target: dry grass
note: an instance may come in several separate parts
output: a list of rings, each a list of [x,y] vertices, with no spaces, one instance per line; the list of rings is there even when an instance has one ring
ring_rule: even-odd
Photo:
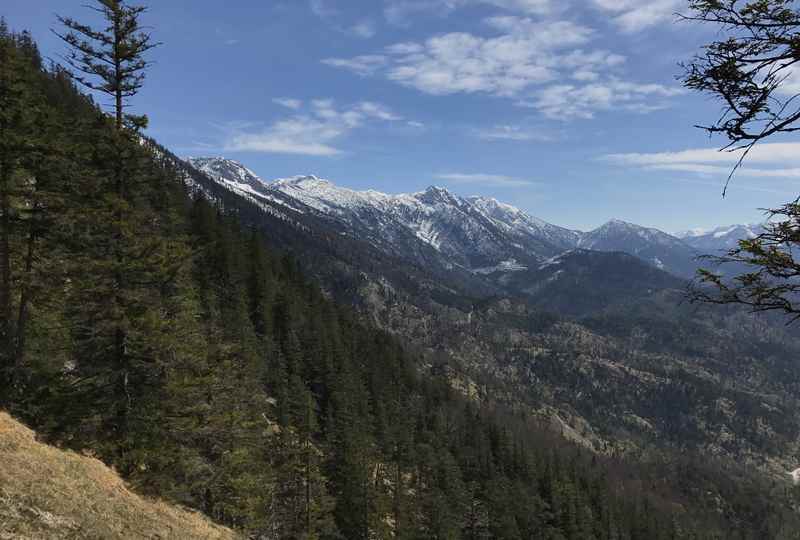
[[[238,539],[232,531],[215,525],[200,514],[161,502],[143,498],[131,492],[114,472],[98,460],[62,450],[37,442],[34,432],[12,419],[8,414],[0,412],[0,540],[39,539]]]

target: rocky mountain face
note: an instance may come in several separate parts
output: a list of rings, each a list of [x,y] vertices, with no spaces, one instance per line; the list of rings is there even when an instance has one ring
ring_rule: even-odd
[[[448,371],[454,387],[475,400],[501,403],[541,418],[564,436],[604,455],[640,459],[690,459],[698,463],[747,464],[750,470],[777,479],[794,467],[800,430],[800,373],[794,366],[800,347],[796,330],[732,309],[689,306],[684,301],[682,272],[694,251],[683,241],[661,232],[621,222],[609,223],[586,234],[546,223],[493,199],[459,197],[439,187],[401,196],[348,190],[316,177],[304,176],[257,184],[245,173],[227,172],[223,178],[213,163],[194,160],[186,168],[188,185],[205,193],[247,224],[263,229],[279,249],[291,250],[328,293],[356,305],[364,316],[417,348],[426,367]]]
[[[375,191],[354,191],[313,176],[301,176],[269,182],[263,182],[244,166],[223,158],[190,158],[189,162],[228,189],[245,195],[280,202],[287,206],[308,208],[319,214],[335,219],[346,226],[351,234],[367,239],[386,250],[404,253],[419,263],[430,263],[430,256],[418,244],[423,244],[439,253],[445,265],[484,275],[527,270],[562,252],[577,248],[608,252],[617,251],[629,253],[658,268],[680,276],[691,277],[696,269],[694,249],[679,239],[657,230],[614,220],[590,232],[576,231],[548,223],[512,206],[488,197],[460,197],[443,188],[433,186],[419,193],[391,195]]]

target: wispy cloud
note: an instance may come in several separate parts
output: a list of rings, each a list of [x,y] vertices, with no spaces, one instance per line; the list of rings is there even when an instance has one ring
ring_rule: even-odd
[[[672,171],[690,173],[701,176],[716,176],[725,180],[741,157],[744,150],[738,150],[732,152],[709,148],[701,148],[670,152],[646,153],[621,153],[604,155],[602,159],[622,166],[652,170]],[[743,167],[737,170],[737,176],[759,178],[793,179],[800,178],[800,143],[768,143],[755,146],[747,156]]]
[[[461,184],[480,185],[494,187],[519,187],[536,185],[536,182],[531,181],[510,176],[503,175],[476,173],[447,173],[434,176],[438,179],[446,181],[455,184]]]
[[[326,65],[349,70],[361,76],[381,75],[387,79],[431,95],[469,94],[480,93],[515,99],[519,104],[535,108],[551,119],[592,118],[597,110],[620,109],[633,112],[644,113],[666,107],[664,100],[681,93],[680,89],[654,84],[645,84],[624,80],[620,71],[626,60],[623,56],[601,49],[587,50],[583,48],[595,37],[595,30],[568,20],[542,20],[512,15],[485,18],[486,27],[497,35],[490,37],[464,32],[453,32],[434,36],[424,41],[396,43],[372,54],[346,58],[329,58],[322,61]]]
[[[319,18],[327,21],[337,31],[347,35],[363,39],[368,39],[374,37],[377,32],[375,21],[370,18],[365,18],[351,25],[343,22],[344,14],[334,6],[334,0],[309,0],[309,8],[313,14]]]
[[[569,84],[554,85],[544,89],[533,101],[522,101],[521,105],[537,109],[549,118],[563,120],[575,118],[591,119],[599,111],[620,109],[643,114],[666,108],[668,104],[654,100],[673,97],[684,93],[683,89],[654,84],[641,84],[614,79],[580,86]]]
[[[332,67],[343,68],[362,76],[366,76],[374,73],[387,64],[387,57],[383,55],[361,55],[349,59],[337,58],[322,59],[322,63]]]
[[[756,186],[750,185],[742,184],[737,186],[737,190],[761,193],[768,193],[786,195],[796,195],[796,191],[789,189],[777,189],[769,187]],[[675,177],[664,179],[669,182],[707,186],[718,188],[720,188],[724,185],[724,181],[717,181],[701,180],[690,178]]]
[[[321,18],[325,18],[334,16],[339,13],[336,8],[332,7],[331,3],[327,0],[309,0],[309,7],[313,14]]]
[[[712,148],[701,148],[670,152],[646,153],[624,153],[608,154],[604,158],[620,163],[630,165],[653,165],[687,163],[720,163],[733,165],[741,156],[742,150],[730,152]],[[765,143],[753,147],[747,158],[747,163],[800,163],[800,143]]]
[[[224,147],[226,151],[234,151],[291,154],[314,156],[334,156],[343,152],[335,145],[352,132],[372,122],[390,122],[402,120],[401,116],[394,113],[382,104],[367,101],[363,101],[347,107],[337,107],[333,100],[327,99],[313,100],[306,109],[302,109],[302,102],[283,97],[281,104],[297,111],[295,115],[278,120],[265,127],[257,127],[251,124],[225,126],[227,135]]]
[[[488,128],[484,128],[474,129],[472,133],[476,137],[483,140],[533,141],[546,142],[554,140],[550,135],[515,125],[496,125]]]
[[[272,101],[277,104],[284,107],[291,109],[296,110],[301,108],[303,103],[301,100],[292,98],[274,98]]]
[[[375,24],[372,20],[366,19],[357,23],[349,28],[349,33],[355,36],[360,38],[367,39],[371,38],[375,36],[377,32]]]
[[[646,166],[650,169],[686,172],[690,172],[703,175],[722,176],[728,177],[733,167],[728,167],[716,165],[712,165],[688,163],[674,163],[672,164],[663,164]],[[770,169],[743,167],[737,170],[737,175],[753,177],[776,178],[800,178],[800,168],[786,168]]]
[[[592,0],[595,6],[610,15],[613,22],[622,30],[629,33],[638,32],[664,22],[673,20],[677,11],[686,6],[685,0]]]
[[[445,17],[457,9],[473,5],[484,5],[493,6],[511,12],[526,15],[546,15],[557,11],[564,6],[564,2],[557,0],[385,0],[384,15],[388,23],[400,26],[408,26],[412,21],[413,17],[421,13],[430,13]]]

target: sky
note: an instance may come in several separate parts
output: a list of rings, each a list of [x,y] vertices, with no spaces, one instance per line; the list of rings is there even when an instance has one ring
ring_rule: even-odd
[[[144,88],[131,105],[150,118],[149,134],[181,156],[223,156],[240,161],[266,180],[311,173],[352,189],[374,189],[391,193],[420,191],[431,185],[443,186],[458,194],[492,196],[558,225],[587,230],[615,218],[669,231],[762,221],[764,209],[796,198],[800,176],[800,140],[781,138],[755,149],[723,198],[723,185],[737,156],[717,151],[725,141],[710,138],[694,125],[714,122],[722,109],[713,98],[689,92],[680,86],[681,63],[718,35],[714,29],[678,20],[674,13],[686,11],[686,0],[259,0],[190,0],[140,1],[150,8],[142,19],[162,45],[148,55],[153,62]],[[81,0],[2,0],[0,13],[14,30],[29,29],[46,57],[58,62],[66,48],[50,30],[58,27],[57,14],[93,23],[97,19]]]

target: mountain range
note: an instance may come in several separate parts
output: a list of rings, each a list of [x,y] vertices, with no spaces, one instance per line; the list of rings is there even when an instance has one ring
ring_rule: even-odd
[[[291,253],[331,296],[354,306],[365,318],[422,352],[426,369],[445,370],[453,387],[476,401],[499,402],[534,415],[565,437],[600,454],[641,458],[657,449],[669,460],[686,452],[709,459],[750,464],[752,470],[776,479],[794,466],[797,439],[794,388],[800,388],[800,380],[791,366],[799,348],[796,332],[740,310],[686,304],[684,286],[694,271],[696,255],[726,246],[736,231],[730,228],[680,237],[615,219],[588,233],[559,227],[492,198],[459,196],[439,187],[398,195],[346,189],[314,176],[301,176],[266,182],[237,162],[220,158],[192,158],[184,162],[186,184],[247,225],[266,232],[273,247]]]
[[[265,181],[241,164],[223,157],[187,158],[191,164],[230,191],[266,204],[270,211],[281,207],[305,214],[315,214],[335,221],[345,229],[343,233],[366,240],[384,251],[402,254],[416,264],[431,264],[432,259],[444,267],[499,279],[502,274],[534,270],[551,258],[573,249],[628,253],[659,269],[684,278],[692,278],[698,266],[697,256],[731,248],[739,238],[753,236],[758,228],[745,226],[733,226],[707,232],[698,230],[674,236],[659,230],[614,219],[591,231],[583,232],[548,223],[513,206],[488,197],[461,197],[441,187],[432,186],[421,192],[392,195],[376,191],[354,191],[312,175]]]

